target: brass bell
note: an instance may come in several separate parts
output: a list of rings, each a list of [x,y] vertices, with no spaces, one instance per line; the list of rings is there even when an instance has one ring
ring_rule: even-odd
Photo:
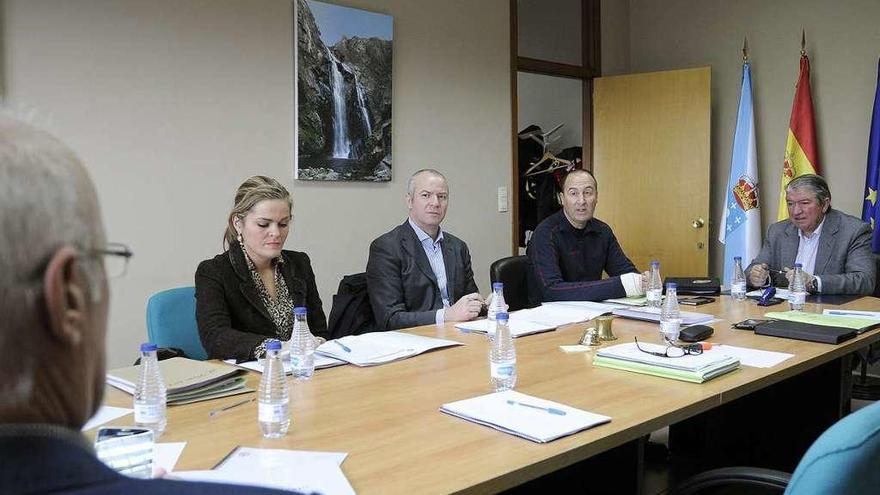
[[[597,346],[601,345],[596,328],[592,327],[586,329],[579,343],[585,346]]]
[[[602,341],[612,341],[617,340],[617,337],[613,334],[612,329],[612,325],[613,317],[610,315],[604,315],[596,318],[597,327],[598,331],[598,338]]]

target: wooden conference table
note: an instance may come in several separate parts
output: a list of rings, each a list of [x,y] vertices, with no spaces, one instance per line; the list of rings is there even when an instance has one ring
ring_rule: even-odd
[[[175,470],[210,469],[236,446],[348,452],[342,468],[357,494],[484,492],[502,491],[637,440],[655,430],[690,418],[845,356],[880,339],[880,331],[874,330],[837,346],[753,335],[750,331],[730,329],[731,323],[765,313],[751,301],[737,302],[724,295],[714,303],[687,310],[714,314],[723,321],[711,324],[715,330],[712,342],[795,354],[792,358],[770,369],[745,367],[701,385],[591,366],[592,353],[566,354],[558,346],[577,343],[586,324],[569,325],[552,332],[517,338],[518,391],[612,417],[612,422],[545,444],[538,444],[439,412],[441,404],[489,393],[486,336],[458,332],[451,323],[443,327],[427,326],[410,329],[413,333],[451,339],[466,344],[379,366],[360,368],[351,365],[319,370],[309,382],[292,382],[292,426],[284,439],[263,440],[256,419],[256,403],[247,404],[211,418],[208,411],[243,400],[240,396],[169,408],[167,429],[161,440],[188,442]],[[631,341],[635,335],[656,342],[659,325],[616,318],[612,327],[619,343]],[[880,311],[880,299],[866,297],[835,307]],[[131,397],[108,386],[106,405],[131,407]],[[808,304],[806,310],[820,312],[831,305]],[[131,424],[130,415],[110,424]],[[251,374],[249,382],[256,389],[259,375]],[[787,310],[781,304],[769,310]]]

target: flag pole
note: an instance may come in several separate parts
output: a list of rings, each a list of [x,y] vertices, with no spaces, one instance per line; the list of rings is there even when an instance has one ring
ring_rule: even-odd
[[[748,53],[747,38],[748,37],[744,36],[742,51],[742,59],[744,64],[748,62]]]
[[[806,29],[802,28],[802,32],[801,49],[800,54],[801,52],[801,56],[806,56],[805,43],[805,30]]]

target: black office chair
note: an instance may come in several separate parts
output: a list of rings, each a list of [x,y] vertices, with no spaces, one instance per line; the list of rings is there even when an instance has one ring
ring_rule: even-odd
[[[880,472],[877,468],[880,451],[880,403],[874,403],[840,420],[823,433],[806,452],[792,474],[768,469],[739,467],[716,469],[691,477],[669,492],[672,495],[697,495],[743,493],[753,494],[768,493],[798,495],[875,493],[880,483]]]
[[[526,256],[512,256],[496,260],[490,267],[490,279],[492,283],[499,282],[504,283],[504,295],[505,303],[509,306],[509,311],[513,311],[529,307],[527,284],[528,263]]]

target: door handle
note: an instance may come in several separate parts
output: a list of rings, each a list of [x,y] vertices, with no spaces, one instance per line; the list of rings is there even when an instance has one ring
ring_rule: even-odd
[[[704,219],[700,218],[698,218],[693,220],[691,224],[694,229],[698,229],[703,227],[705,223]]]

